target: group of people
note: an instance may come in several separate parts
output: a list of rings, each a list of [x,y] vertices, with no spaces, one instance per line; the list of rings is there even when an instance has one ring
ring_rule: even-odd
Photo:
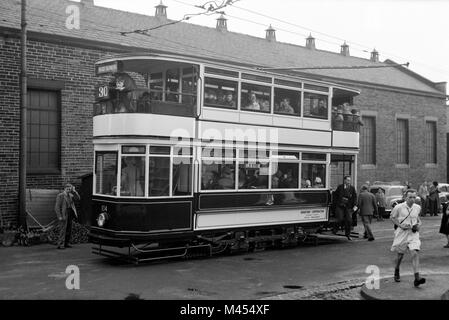
[[[333,108],[332,113],[334,129],[335,130],[359,131],[360,126],[364,125],[363,121],[361,120],[360,111],[354,108],[351,109],[350,103],[342,103],[344,104],[334,107]]]
[[[432,216],[438,216],[438,212],[440,207],[439,193],[441,192],[438,189],[438,182],[434,181],[430,185],[426,180],[418,187],[418,196],[420,197],[422,210],[421,215],[424,216],[428,213]]]
[[[419,231],[422,224],[421,216],[427,214],[416,201],[419,194],[421,197],[427,195],[422,202],[424,208],[434,205],[432,201],[437,201],[438,196],[433,200],[429,200],[430,194],[434,194],[438,195],[438,184],[435,180],[427,191],[427,183],[425,182],[421,185],[418,191],[408,186],[404,195],[405,201],[395,206],[391,211],[390,218],[394,226],[394,237],[391,250],[397,254],[394,263],[394,282],[400,282],[400,266],[404,256],[407,251],[411,254],[414,277],[414,286],[417,287],[425,283],[426,279],[420,276],[419,271],[419,253],[421,246]],[[333,194],[333,206],[337,220],[337,222],[333,230],[334,234],[343,223],[346,237],[351,241],[351,228],[353,224],[354,214],[358,212],[364,227],[364,237],[370,241],[374,241],[374,236],[370,226],[373,216],[377,213],[380,219],[384,213],[385,207],[385,197],[381,187],[376,195],[370,193],[367,185],[362,185],[359,195],[351,184],[351,176],[345,176],[343,184],[339,185]],[[447,243],[443,248],[449,248],[449,216],[447,210],[447,205],[443,210],[443,215],[439,232],[445,235],[447,239]],[[434,208],[430,210],[438,210]]]
[[[221,94],[217,94],[214,90],[209,89],[205,91],[204,100],[205,104],[208,104],[224,106],[230,108],[236,108],[236,104],[235,97],[234,93],[230,91],[226,91]]]

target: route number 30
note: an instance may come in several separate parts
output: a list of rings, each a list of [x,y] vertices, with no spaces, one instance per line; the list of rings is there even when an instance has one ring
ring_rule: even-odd
[[[108,86],[101,86],[98,88],[97,97],[100,99],[108,98],[109,96],[109,90]]]

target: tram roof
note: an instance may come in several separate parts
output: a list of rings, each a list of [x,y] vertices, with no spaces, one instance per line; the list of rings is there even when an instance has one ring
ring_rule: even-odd
[[[163,61],[171,62],[170,67],[177,65],[181,67],[186,64],[204,64],[213,66],[219,68],[233,69],[245,72],[258,73],[265,76],[285,78],[292,80],[331,87],[337,90],[336,93],[350,92],[355,95],[360,93],[360,89],[353,88],[330,82],[325,81],[321,81],[292,74],[259,70],[253,66],[245,65],[226,64],[222,62],[209,59],[200,59],[197,57],[178,55],[156,54],[121,54],[110,58],[102,59],[96,62],[96,65],[99,65],[116,61],[123,62],[125,70],[138,72],[144,70],[147,65],[150,69],[154,60],[154,65],[160,66],[160,62]]]
[[[46,41],[52,41],[87,45],[122,51],[134,52],[138,50],[152,52],[182,52],[187,55],[220,60],[235,64],[256,65],[263,68],[282,67],[311,68],[331,65],[340,67],[363,66],[391,66],[382,68],[338,69],[309,69],[294,73],[305,77],[330,81],[349,82],[408,90],[445,97],[444,93],[438,90],[435,83],[401,66],[391,67],[392,62],[388,60],[383,63],[323,50],[310,50],[303,46],[271,41],[265,39],[234,32],[220,32],[213,28],[187,23],[178,23],[153,30],[150,36],[135,33],[123,35],[122,32],[150,28],[172,21],[168,20],[162,21],[156,17],[128,12],[65,0],[28,0],[27,20],[30,38],[39,36]],[[20,2],[13,0],[3,0],[0,4],[1,15],[0,28],[7,29],[20,30]],[[66,27],[67,14],[66,10],[69,5],[79,5],[81,21],[80,29],[70,29]]]

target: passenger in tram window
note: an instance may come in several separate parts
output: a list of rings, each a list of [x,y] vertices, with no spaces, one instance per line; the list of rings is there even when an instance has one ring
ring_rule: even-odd
[[[281,101],[278,112],[290,114],[294,114],[295,112],[294,108],[290,105],[290,98],[286,97]]]
[[[361,121],[360,112],[356,109],[352,109],[351,111],[353,119],[354,129],[355,132],[358,132],[360,128],[360,126],[363,126],[364,124],[362,120]]]
[[[283,175],[279,183],[281,189],[282,188],[289,189],[293,188],[297,188],[297,180],[294,178],[293,173],[291,169],[288,169],[287,173]]]
[[[327,108],[326,103],[324,99],[320,99],[319,98],[318,103],[314,103],[310,114],[321,117],[326,117],[327,113]]]
[[[225,92],[223,105],[225,105],[234,108],[236,107],[236,104],[234,100],[234,96],[232,92],[228,91],[226,92]]]
[[[314,183],[313,188],[324,188],[324,184],[323,184],[321,179],[320,177],[316,177]]]
[[[151,99],[150,94],[149,92],[143,92],[143,93],[140,97],[137,104],[137,112],[146,113],[150,112],[150,103]]]
[[[281,188],[280,183],[281,179],[283,176],[283,175],[282,171],[278,169],[276,173],[272,176],[272,188],[276,189]]]
[[[219,189],[233,189],[235,188],[234,177],[232,172],[230,168],[226,166],[222,169],[222,174],[220,180],[219,178],[218,183]]]
[[[121,179],[122,184],[121,187],[121,194],[127,196],[144,196],[143,192],[144,188],[143,189],[142,184],[144,177],[144,170],[140,163],[136,157],[125,157],[123,158],[125,166],[122,170]]]
[[[335,124],[334,130],[343,130],[343,124],[344,120],[342,106],[339,106],[336,111],[336,113],[334,116],[334,126]]]
[[[203,175],[202,180],[203,186],[202,184],[202,189],[205,190],[209,190],[218,189],[218,182],[219,176],[218,172],[214,171],[206,171]]]
[[[251,92],[249,94],[249,104],[246,105],[245,109],[249,110],[253,110],[260,111],[261,109],[261,107],[257,99],[257,97],[255,93]]]
[[[207,89],[205,92],[204,99],[205,103],[216,104],[217,104],[218,98],[217,100],[217,95],[215,91],[211,89]]]
[[[305,188],[311,188],[312,186],[311,182],[308,178],[306,181],[305,179]]]
[[[270,104],[269,100],[265,99],[263,101],[262,99],[261,107],[261,111],[268,112],[270,112]]]

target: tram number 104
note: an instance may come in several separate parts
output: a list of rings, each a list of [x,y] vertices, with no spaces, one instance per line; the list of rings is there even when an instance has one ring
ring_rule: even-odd
[[[96,90],[96,99],[99,100],[108,99],[109,97],[109,86],[107,85],[101,85],[103,86],[98,86]]]

